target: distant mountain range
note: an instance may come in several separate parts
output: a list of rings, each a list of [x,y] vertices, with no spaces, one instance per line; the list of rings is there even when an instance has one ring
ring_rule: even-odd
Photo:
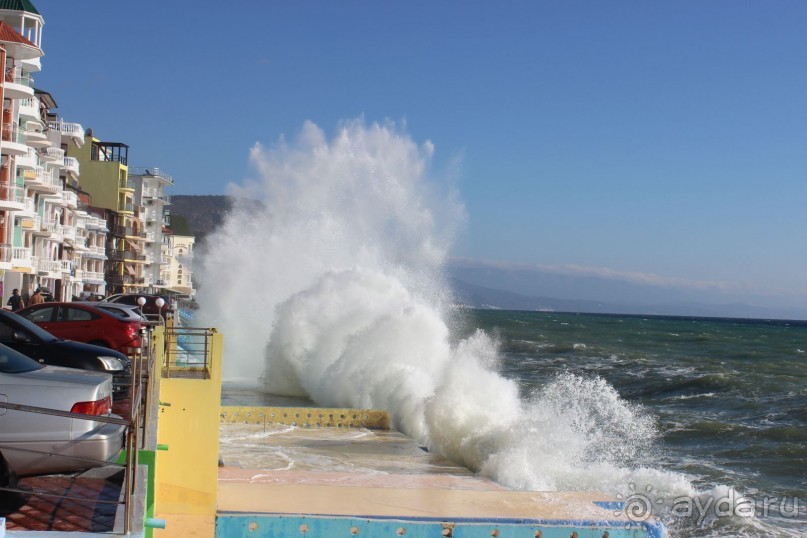
[[[709,286],[689,287],[678,282],[659,282],[604,273],[556,270],[550,270],[535,266],[522,266],[480,261],[453,259],[445,266],[459,303],[478,308],[624,314],[789,319],[807,319],[807,308],[773,304],[770,298],[730,292]],[[219,195],[172,195],[171,218],[187,222],[203,252],[205,238],[222,223],[233,205],[230,197]]]
[[[706,287],[688,287],[683,283],[674,284],[634,281],[617,276],[588,274],[554,268],[550,269],[468,260],[453,259],[445,266],[459,303],[478,308],[597,313],[710,317],[721,317],[807,320],[807,307],[777,306],[771,298]]]
[[[172,195],[170,209],[172,222],[178,216],[188,224],[197,241],[200,242],[223,222],[225,215],[232,209],[232,202],[229,197],[221,195]]]

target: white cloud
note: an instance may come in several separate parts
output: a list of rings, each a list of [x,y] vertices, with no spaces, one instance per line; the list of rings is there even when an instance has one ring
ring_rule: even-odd
[[[651,273],[635,271],[620,271],[605,267],[594,267],[569,264],[563,265],[524,264],[492,260],[480,260],[468,258],[452,258],[449,263],[457,266],[470,268],[474,267],[495,269],[511,271],[531,271],[561,275],[581,277],[591,277],[628,282],[634,284],[675,289],[682,289],[763,295],[787,296],[802,295],[807,296],[807,289],[789,289],[773,286],[762,288],[741,282],[700,280],[666,276]]]

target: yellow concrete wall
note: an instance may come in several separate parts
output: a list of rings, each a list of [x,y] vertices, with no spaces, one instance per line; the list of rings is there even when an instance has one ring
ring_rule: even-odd
[[[156,443],[168,445],[168,451],[157,451],[155,486],[155,516],[160,517],[167,515],[215,515],[216,507],[221,386],[222,334],[214,333],[212,339],[212,360],[209,379],[160,378],[160,404]]]
[[[79,162],[81,173],[79,182],[82,190],[89,193],[92,198],[92,205],[116,211],[118,210],[119,177],[121,169],[128,170],[126,166],[114,161],[95,161],[91,159],[91,150],[93,141],[100,142],[95,138],[89,135],[85,137],[83,146],[79,148],[71,143],[68,148],[67,155],[76,158]]]

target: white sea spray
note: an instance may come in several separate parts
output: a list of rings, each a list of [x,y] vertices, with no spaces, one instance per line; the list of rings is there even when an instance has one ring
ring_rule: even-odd
[[[429,448],[509,486],[529,490],[590,490],[630,493],[629,486],[652,489],[663,498],[697,493],[685,476],[652,468],[652,456],[657,434],[652,418],[621,398],[605,380],[564,373],[526,399],[520,398],[517,384],[498,373],[499,350],[495,339],[481,331],[453,344],[447,321],[451,297],[441,270],[455,233],[465,218],[463,206],[432,169],[432,144],[415,144],[396,124],[368,125],[358,120],[344,123],[330,141],[320,128],[308,122],[294,144],[282,140],[269,149],[255,145],[250,156],[260,178],[229,190],[236,203],[221,228],[207,239],[209,250],[197,269],[204,286],[199,290],[200,318],[218,327],[225,335],[224,379],[231,384],[257,386],[275,394],[308,396],[321,405],[389,409],[396,427]]]

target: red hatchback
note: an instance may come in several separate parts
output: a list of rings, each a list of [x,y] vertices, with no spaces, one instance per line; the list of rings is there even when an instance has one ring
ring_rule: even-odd
[[[59,338],[97,345],[113,349],[126,354],[136,353],[141,346],[140,331],[142,323],[130,318],[126,319],[102,308],[84,303],[74,302],[49,302],[26,307],[15,312]]]

